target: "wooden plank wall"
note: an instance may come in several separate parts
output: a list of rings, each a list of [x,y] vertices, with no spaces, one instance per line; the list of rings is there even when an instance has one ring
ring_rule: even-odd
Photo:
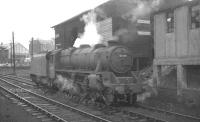
[[[190,30],[189,35],[189,41],[190,39],[188,47],[189,49],[189,54],[188,55],[192,57],[195,56],[200,56],[200,29],[196,29],[194,30]]]
[[[188,7],[184,6],[186,7],[177,8],[175,11],[175,26],[176,40],[177,44],[176,45],[177,51],[176,49],[177,55],[177,57],[184,57],[188,55],[188,22],[189,24],[188,19]]]
[[[165,35],[165,39],[164,37],[165,41],[165,53],[166,51],[165,55],[166,53],[165,57],[170,58],[171,57],[175,57],[176,55],[176,47],[175,34],[173,33],[168,33],[166,34]]]
[[[165,21],[165,14],[157,14],[159,15],[155,15],[154,20],[154,36],[155,44],[154,42],[155,52],[155,57],[158,58],[164,57],[166,52],[165,47],[165,39],[164,39],[166,27],[165,24],[166,24]]]
[[[166,18],[165,13],[160,13],[154,16],[154,41],[155,53],[155,57],[156,59],[163,58],[187,58],[200,57],[200,28],[195,29],[191,29],[190,26],[190,16],[189,9],[187,6],[183,6],[183,7],[176,8],[174,12],[175,29],[174,33],[167,33],[166,30],[167,26],[166,22]]]
[[[105,43],[110,40],[112,40],[113,36],[113,32],[112,34],[113,30],[112,29],[113,27],[112,22],[112,18],[107,18],[109,19],[106,19],[102,21],[101,20],[98,24],[97,22],[98,29],[97,27],[98,32],[102,37],[103,38],[103,42],[105,42]]]

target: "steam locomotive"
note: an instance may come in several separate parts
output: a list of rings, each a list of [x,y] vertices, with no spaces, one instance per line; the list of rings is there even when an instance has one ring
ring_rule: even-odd
[[[142,91],[142,86],[132,77],[131,70],[133,59],[128,49],[123,46],[116,45],[114,46],[107,46],[100,44],[98,44],[92,47],[88,45],[83,45],[78,48],[70,47],[72,48],[56,50],[43,54],[34,55],[31,62],[31,75],[32,80],[38,84],[44,84],[50,87],[56,88],[60,90],[64,91],[70,94],[77,96],[82,100],[86,99],[95,101],[100,100],[108,105],[122,101],[128,102],[129,104],[133,104],[137,98],[137,94]]]

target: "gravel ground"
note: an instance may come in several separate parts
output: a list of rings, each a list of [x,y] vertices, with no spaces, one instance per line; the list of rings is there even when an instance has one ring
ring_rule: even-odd
[[[2,95],[2,93],[0,93],[0,122],[41,122],[41,120],[37,119],[34,117],[29,113],[25,111],[22,107],[17,105],[16,103],[12,103],[11,100],[10,100]],[[27,78],[29,78],[29,69],[18,69],[17,67],[16,72],[16,74],[19,76]],[[9,68],[0,68],[0,74],[9,74],[13,73],[13,69]]]
[[[163,76],[161,78],[161,83],[157,89],[158,94],[157,96],[153,96],[150,98],[146,99],[146,101],[142,102],[149,106],[156,107],[161,109],[165,109],[165,110],[177,112],[179,113],[191,115],[200,117],[200,102],[199,104],[200,98],[200,93],[198,90],[192,89],[184,89],[182,92],[184,93],[180,96],[178,96],[176,86],[177,88],[176,74],[176,70],[174,69],[172,69]],[[193,76],[193,81],[194,79],[195,78],[197,79],[194,81],[199,81],[200,79],[199,77],[194,77]],[[190,82],[190,80],[188,77],[188,82]],[[192,72],[195,72],[195,70],[192,70]],[[194,73],[193,74],[194,76]]]
[[[10,100],[2,95],[0,91],[0,122],[41,122],[41,120],[35,118],[29,113],[25,111],[22,107],[17,105],[16,103],[12,103],[11,100]]]

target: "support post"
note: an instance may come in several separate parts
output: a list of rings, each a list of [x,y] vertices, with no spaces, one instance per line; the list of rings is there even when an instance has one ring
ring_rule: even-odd
[[[140,67],[139,58],[136,58],[136,71],[139,71],[140,69]]]
[[[153,74],[154,86],[157,87],[160,85],[160,81],[161,71],[161,66],[159,65],[154,65],[153,68]]]
[[[12,41],[10,44],[10,60],[11,66],[10,66],[12,69],[13,61],[12,63],[13,58],[12,60],[13,55],[12,50]]]
[[[177,66],[177,95],[181,95],[182,94],[182,90],[186,88],[187,88],[187,82],[186,78],[187,80],[186,75],[186,70],[183,65],[179,64]]]
[[[14,64],[13,69],[13,73],[15,76],[16,73],[15,68],[16,70],[15,61],[15,49],[14,36],[14,32],[12,32],[12,36],[13,44],[13,66]]]
[[[32,36],[31,43],[31,60],[33,57],[33,53],[34,49],[32,48],[34,48],[33,44],[33,40],[34,40]]]

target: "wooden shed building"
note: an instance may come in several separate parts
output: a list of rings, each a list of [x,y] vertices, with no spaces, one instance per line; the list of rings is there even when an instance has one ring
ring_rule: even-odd
[[[177,70],[176,74],[177,76],[177,95],[181,95],[183,90],[188,89],[193,89],[197,90],[200,89],[200,82],[196,80],[199,78],[200,64],[200,4],[199,0],[190,1],[184,2],[176,6],[167,9],[163,9],[159,11],[154,14],[154,50],[155,55],[154,64],[154,78],[158,87],[161,81],[160,78],[161,74],[161,70],[163,66],[175,66]],[[196,77],[188,71],[192,68],[195,69]],[[194,76],[196,81],[193,82]]]

